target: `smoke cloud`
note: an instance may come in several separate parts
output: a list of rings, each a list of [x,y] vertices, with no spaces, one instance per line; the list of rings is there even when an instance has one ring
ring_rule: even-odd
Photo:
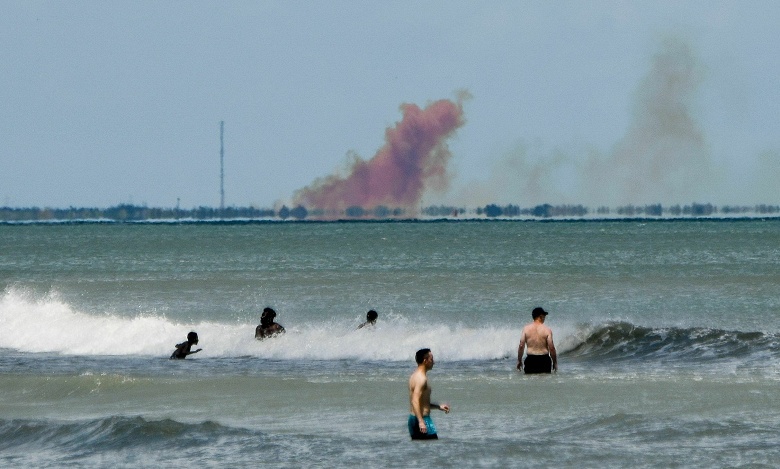
[[[694,116],[693,101],[704,77],[704,69],[686,43],[674,38],[667,38],[652,58],[649,69],[636,91],[632,120],[624,136],[607,153],[592,149],[578,154],[556,151],[545,155],[541,149],[519,146],[495,167],[489,182],[473,184],[458,197],[460,203],[479,205],[492,202],[528,205],[543,203],[579,203],[591,206],[617,206],[626,204],[679,203],[707,200],[721,179],[713,168],[706,139]]]
[[[336,216],[346,208],[357,207],[368,209],[380,206],[416,211],[423,193],[428,189],[443,191],[448,188],[450,180],[447,164],[451,157],[446,141],[464,122],[462,101],[469,96],[464,91],[455,102],[448,100],[435,101],[423,109],[413,104],[403,104],[400,108],[404,117],[395,126],[386,130],[386,143],[369,161],[363,160],[356,156],[346,176],[332,175],[318,180],[294,194],[293,203],[312,209],[321,210],[328,216]]]
[[[593,183],[586,186],[587,198],[605,203],[613,201],[619,204],[664,202],[669,203],[686,202],[710,196],[715,176],[710,165],[709,150],[702,132],[692,114],[692,102],[696,91],[703,80],[703,70],[687,44],[675,39],[668,39],[662,44],[661,51],[654,56],[649,72],[640,85],[636,97],[633,121],[625,136],[617,143],[606,159],[591,157],[585,168],[585,179]]]

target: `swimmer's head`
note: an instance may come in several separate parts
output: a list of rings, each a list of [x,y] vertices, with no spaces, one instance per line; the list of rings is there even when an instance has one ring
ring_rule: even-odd
[[[537,307],[533,309],[532,314],[532,319],[536,319],[541,316],[546,316],[549,314],[544,309],[540,307]]]
[[[196,332],[189,332],[187,336],[187,339],[189,343],[197,344],[198,342],[198,336]]]
[[[378,316],[378,313],[374,310],[369,310],[366,317],[367,317],[367,320],[372,322],[377,320]]]
[[[265,307],[261,315],[261,324],[268,324],[272,323],[277,314],[276,313],[272,308],[269,307]]]

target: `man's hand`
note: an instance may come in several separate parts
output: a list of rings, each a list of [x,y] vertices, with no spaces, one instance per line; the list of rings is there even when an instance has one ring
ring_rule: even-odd
[[[448,414],[450,412],[450,408],[448,404],[440,404],[438,408],[446,413],[444,414]]]

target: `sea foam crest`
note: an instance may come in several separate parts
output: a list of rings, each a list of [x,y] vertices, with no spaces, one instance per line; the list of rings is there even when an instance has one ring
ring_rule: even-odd
[[[26,292],[9,288],[0,300],[0,327],[4,332],[0,337],[0,347],[26,352],[43,352],[82,355],[119,355],[134,354],[138,355],[155,354],[164,348],[170,348],[170,337],[181,334],[181,327],[159,316],[140,316],[132,318],[123,318],[110,314],[92,315],[77,311],[60,299],[55,292],[41,298],[35,298]]]
[[[188,332],[194,329],[199,335],[202,352],[191,358],[238,357],[246,356],[280,360],[318,360],[409,361],[419,348],[432,348],[438,359],[451,361],[515,359],[522,325],[512,324],[505,327],[456,323],[438,324],[418,321],[399,315],[385,315],[375,326],[361,329],[342,320],[302,324],[285,324],[286,334],[262,341],[254,340],[255,325],[209,321],[187,324],[173,321],[163,316],[151,314],[128,317],[108,313],[97,315],[78,311],[52,293],[42,298],[35,298],[23,291],[8,288],[0,300],[0,347],[27,353],[53,353],[83,356],[113,355],[120,356],[169,356],[177,343],[184,341]],[[554,325],[558,354],[586,360],[676,360],[717,361],[761,355],[780,356],[780,336],[771,333],[730,331],[705,328],[658,328],[638,326],[627,322],[615,322],[596,325]]]
[[[34,298],[22,291],[8,289],[0,301],[0,347],[28,353],[57,353],[65,355],[100,355],[169,356],[175,344],[184,341],[188,332],[194,329],[200,336],[198,347],[204,350],[192,358],[253,356],[271,359],[337,360],[341,359],[407,361],[411,359],[418,348],[430,348],[436,351],[437,358],[448,360],[485,360],[511,358],[516,355],[520,327],[475,326],[458,324],[429,324],[393,315],[384,316],[376,326],[358,329],[355,324],[338,321],[303,324],[285,324],[287,334],[262,341],[254,340],[255,324],[221,323],[213,320],[190,324],[177,323],[162,316],[152,314],[127,317],[107,313],[98,315],[78,311],[54,294],[41,298]]]

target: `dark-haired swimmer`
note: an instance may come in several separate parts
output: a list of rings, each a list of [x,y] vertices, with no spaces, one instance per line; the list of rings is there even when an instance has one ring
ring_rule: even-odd
[[[255,339],[260,340],[284,333],[285,329],[279,324],[274,321],[277,313],[271,308],[267,307],[262,311],[260,325],[257,326],[255,334]]]
[[[539,307],[533,309],[532,314],[533,322],[528,324],[523,328],[518,349],[518,355],[517,370],[530,374],[550,373],[558,370],[557,355],[553,340],[553,335],[551,329],[544,324],[548,312]],[[527,352],[524,368],[522,360],[524,350],[527,346]]]
[[[358,329],[368,326],[372,326],[375,325],[378,317],[378,313],[374,310],[369,310],[366,317],[367,321],[363,323],[358,326]]]
[[[410,404],[410,413],[407,424],[410,435],[412,440],[438,439],[436,429],[430,417],[430,408],[436,408],[445,412],[445,414],[451,412],[448,404],[436,404],[430,402],[431,388],[428,383],[427,372],[433,368],[434,362],[433,354],[430,349],[425,348],[417,351],[415,357],[417,368],[410,377],[409,382]]]
[[[187,336],[187,341],[176,345],[176,349],[169,358],[172,359],[185,359],[187,355],[190,355],[198,352],[202,350],[200,348],[194,351],[190,351],[193,345],[197,345],[199,340],[196,332],[190,332]]]

